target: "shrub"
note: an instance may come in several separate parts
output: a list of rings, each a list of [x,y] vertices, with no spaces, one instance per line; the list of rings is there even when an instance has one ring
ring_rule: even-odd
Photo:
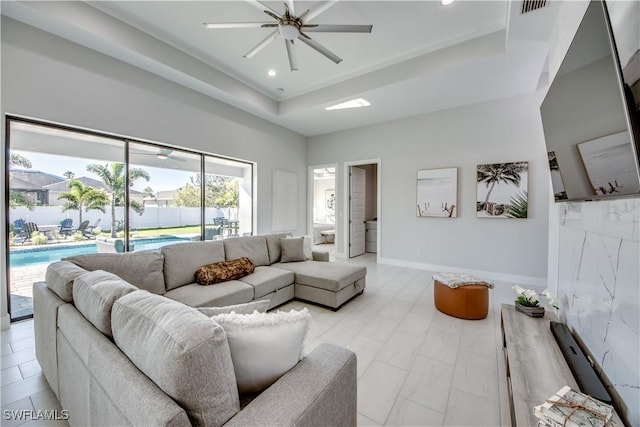
[[[77,231],[79,232],[75,232],[72,237],[73,241],[83,241],[84,239],[82,232]]]
[[[33,232],[31,235],[31,240],[34,246],[35,245],[43,245],[47,243],[48,238],[43,233],[39,232]]]

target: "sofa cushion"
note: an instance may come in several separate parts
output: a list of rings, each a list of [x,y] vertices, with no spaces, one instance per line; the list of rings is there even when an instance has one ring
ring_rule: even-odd
[[[288,233],[274,233],[263,236],[265,237],[268,249],[270,264],[280,261],[281,251],[280,238],[284,238],[291,235]]]
[[[73,302],[73,294],[72,290],[74,280],[81,275],[88,271],[69,261],[58,261],[49,264],[46,270],[45,279],[48,288],[58,295],[63,300],[70,303]]]
[[[165,290],[164,277],[162,272],[164,259],[162,253],[157,250],[143,250],[143,251],[124,253],[114,253],[92,254],[82,255],[66,258],[65,259],[89,271],[102,270],[110,272],[118,276],[127,282],[141,289],[157,294],[163,294]]]
[[[114,274],[100,270],[87,272],[74,280],[73,290],[74,304],[84,317],[88,320],[101,332],[109,337],[112,337],[111,318],[112,307],[115,301],[121,297],[138,289],[134,286],[126,282]]]
[[[192,307],[224,306],[237,304],[246,303],[254,299],[254,291],[253,287],[240,281],[231,280],[219,283],[213,286],[204,286],[194,283],[176,288],[166,292],[165,296],[171,299],[175,300]]]
[[[270,304],[270,300],[266,300],[252,301],[252,302],[221,307],[197,307],[196,310],[209,317],[216,315],[229,313],[244,314],[250,314],[255,311],[262,312],[266,312],[268,309]]]
[[[319,288],[331,291],[336,292],[366,276],[366,267],[351,264],[335,262],[309,261],[294,263],[277,263],[272,266],[291,271],[295,273],[295,283]]]
[[[264,236],[247,236],[243,237],[233,238],[223,240],[226,259],[227,260],[237,259],[243,257],[248,257],[257,266],[263,266],[270,265],[269,256],[266,240]]]
[[[225,249],[221,241],[206,241],[202,242],[183,243],[165,246],[161,249],[164,256],[164,278],[167,292],[168,291],[194,282],[194,274],[196,270],[205,265],[225,261]]]
[[[239,400],[230,352],[225,333],[222,327],[192,308],[163,297],[140,291],[135,291],[117,300],[112,310],[112,326],[115,343],[141,371],[145,373],[154,383],[183,407],[194,426],[221,426],[239,411]]]
[[[310,325],[311,317],[307,309],[303,307],[301,311],[292,310],[288,312],[240,314],[233,313],[214,316],[211,318],[224,328],[230,348],[237,383],[240,393],[258,392],[264,390],[289,370],[294,367],[303,356],[303,343]]]
[[[268,266],[264,266],[260,267],[256,267],[254,273],[239,279],[243,282],[253,286],[254,290],[254,299],[257,299],[277,290],[285,287],[294,283],[294,276],[293,272],[280,269]]]
[[[284,238],[280,240],[281,246],[281,257],[280,262],[284,263],[291,262],[297,262],[306,260],[304,249],[304,237],[298,237],[296,238]]]
[[[195,281],[201,285],[209,285],[231,280],[239,279],[249,274],[253,273],[256,267],[250,259],[246,257],[242,257],[242,258],[234,260],[220,262],[206,265],[199,268],[195,273]]]

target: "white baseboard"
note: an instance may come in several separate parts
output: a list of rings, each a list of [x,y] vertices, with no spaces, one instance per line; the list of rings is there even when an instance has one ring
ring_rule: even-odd
[[[530,276],[516,275],[494,272],[462,268],[449,266],[430,264],[380,257],[377,261],[382,264],[425,270],[436,272],[450,272],[470,274],[486,279],[521,284],[536,286],[546,288],[548,282],[546,278]]]
[[[4,330],[9,328],[10,326],[10,316],[7,314],[3,314],[0,321],[1,324],[0,325],[1,330]]]

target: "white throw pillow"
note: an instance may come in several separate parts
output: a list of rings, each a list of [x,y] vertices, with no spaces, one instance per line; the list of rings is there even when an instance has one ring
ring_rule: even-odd
[[[306,235],[302,237],[304,237],[303,246],[305,257],[308,261],[313,259],[312,246],[312,242],[310,236]]]
[[[233,313],[216,315],[210,318],[223,327],[227,336],[235,372],[239,393],[258,392],[264,390],[276,381],[302,359],[303,353],[303,343],[310,326],[311,318],[308,309],[304,308],[300,311],[292,310],[287,312],[240,314]]]
[[[268,310],[270,303],[270,299],[254,301],[248,303],[219,307],[195,307],[199,312],[209,317],[216,315],[231,313],[233,312],[239,314],[250,314],[257,310],[259,312],[265,312]]]

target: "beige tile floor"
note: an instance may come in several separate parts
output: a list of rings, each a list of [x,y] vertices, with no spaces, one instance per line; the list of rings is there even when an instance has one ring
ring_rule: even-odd
[[[353,300],[336,312],[297,300],[281,306],[281,310],[307,307],[313,315],[313,324],[308,336],[305,351],[309,352],[323,341],[351,348],[358,356],[358,424],[365,426],[389,425],[398,426],[494,426],[510,424],[506,399],[506,384],[501,347],[499,309],[501,303],[514,301],[510,283],[498,282],[490,294],[490,311],[486,320],[468,321],[449,317],[434,309],[432,272],[386,265],[375,264],[375,254],[367,254],[349,261],[368,266],[367,287],[363,295]],[[46,382],[35,359],[32,320],[13,324],[10,329],[2,332],[1,403],[4,418],[5,410],[43,410],[60,409],[59,404]],[[66,422],[3,420],[1,425],[66,425]]]

